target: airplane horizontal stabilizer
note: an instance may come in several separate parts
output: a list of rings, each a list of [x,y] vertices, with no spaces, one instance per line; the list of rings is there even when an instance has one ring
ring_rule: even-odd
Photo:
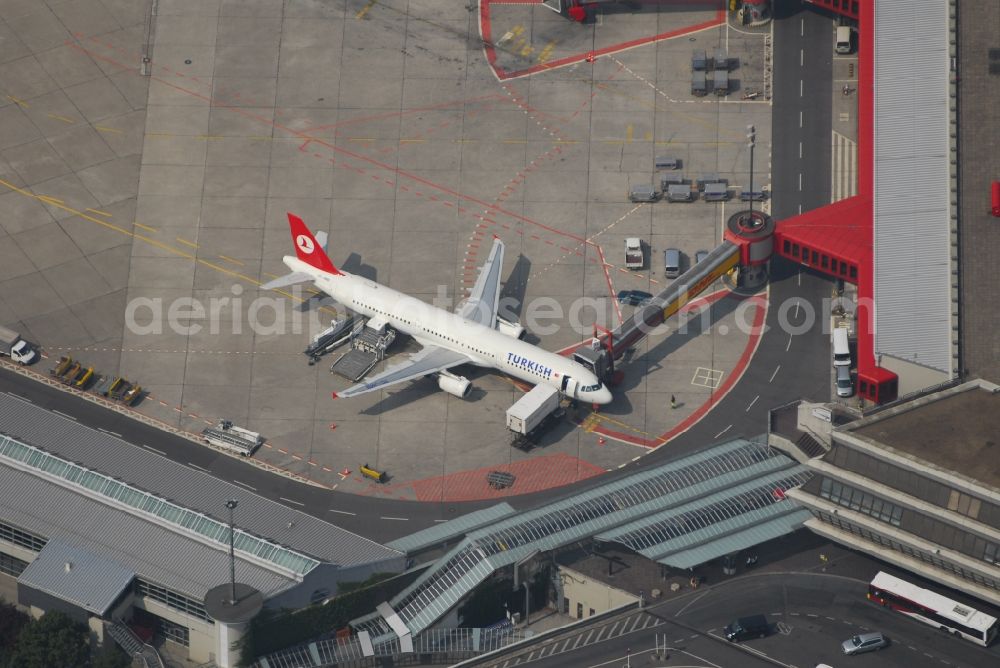
[[[314,278],[308,274],[301,272],[293,272],[281,277],[277,278],[262,285],[261,288],[265,290],[273,290],[286,287],[300,283],[314,280]]]

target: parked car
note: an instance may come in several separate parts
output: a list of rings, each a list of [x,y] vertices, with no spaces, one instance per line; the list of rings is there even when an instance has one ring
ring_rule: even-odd
[[[619,303],[635,306],[643,305],[647,303],[651,300],[653,295],[647,292],[636,290],[623,290],[618,292],[617,297]]]
[[[842,643],[842,649],[845,655],[854,655],[879,650],[889,645],[888,639],[881,633],[874,632],[856,635]]]
[[[709,254],[709,252],[705,250],[699,250],[695,252],[694,261],[695,265],[696,265],[703,261]]]
[[[735,620],[725,627],[724,632],[726,639],[732,642],[736,642],[753,638],[762,638],[766,636],[770,633],[770,625],[764,615],[751,615],[753,616],[743,617]]]
[[[846,366],[836,366],[836,380],[837,396],[842,398],[847,397],[851,397],[854,393],[854,385],[850,371],[850,367]]]

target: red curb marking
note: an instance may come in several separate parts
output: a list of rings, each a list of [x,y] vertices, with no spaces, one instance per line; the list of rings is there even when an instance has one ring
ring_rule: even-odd
[[[712,392],[710,399],[677,425],[654,440],[637,438],[633,436],[600,427],[596,427],[593,431],[630,443],[655,449],[664,445],[678,435],[686,431],[699,421],[725,397],[742,376],[758,346],[763,334],[763,326],[769,306],[768,300],[759,294],[748,298],[755,303],[756,309],[750,337],[741,356],[721,386]]]
[[[489,5],[494,0],[479,0],[480,18],[480,32],[483,41],[485,55],[490,66],[499,80],[504,81],[587,60],[591,56],[595,57],[618,52],[670,38],[689,34],[722,24],[725,20],[725,9],[716,9],[716,19],[684,28],[647,37],[641,38],[578,54],[512,72],[507,72],[496,65],[496,52],[493,44]],[[716,0],[689,0],[689,4],[704,4],[717,5]]]

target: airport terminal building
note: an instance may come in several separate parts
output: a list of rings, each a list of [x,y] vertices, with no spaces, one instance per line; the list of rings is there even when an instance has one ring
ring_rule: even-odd
[[[58,609],[90,627],[99,639],[156,632],[170,642],[173,650],[195,662],[228,665],[219,656],[220,643],[234,637],[206,612],[205,599],[210,590],[230,582],[228,499],[238,499],[235,515],[235,573],[237,581],[260,591],[265,606],[299,608],[337,593],[339,583],[364,581],[374,572],[400,572],[404,565],[402,553],[106,434],[6,394],[0,394],[0,597],[30,609],[34,615]]]
[[[1000,462],[995,436],[1000,432],[1000,386],[977,379],[875,413],[832,430],[832,446],[826,454],[809,460],[806,465],[815,475],[801,487],[788,492],[788,496],[813,512],[805,526],[825,537],[991,603],[1000,604]]]

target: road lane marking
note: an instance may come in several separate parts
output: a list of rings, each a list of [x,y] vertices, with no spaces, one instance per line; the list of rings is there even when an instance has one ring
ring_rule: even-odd
[[[248,484],[241,481],[237,480],[234,479],[232,482],[239,485],[249,489],[253,491],[257,491],[258,490],[254,487]]]
[[[777,374],[780,369],[781,365],[779,364],[775,369],[771,376],[769,380],[769,383],[773,381]]]
[[[758,393],[758,395],[754,397],[754,398],[747,407],[745,412],[749,412],[750,410],[753,406],[759,399],[760,395]]]
[[[345,515],[354,516],[357,514],[353,512],[339,510],[335,509],[329,509],[329,512],[332,512]]]
[[[305,506],[305,504],[285,497],[279,497],[279,499],[287,502],[290,503],[303,507]]]
[[[154,452],[155,452],[161,455],[166,456],[166,453],[158,449],[148,445],[144,444],[143,443],[142,447]]]
[[[381,516],[380,520],[381,519],[385,520],[398,521],[408,521],[408,518],[397,517],[389,516]]]
[[[715,435],[714,439],[717,439],[723,435],[731,429],[733,425],[731,424],[717,434]]]
[[[107,430],[101,427],[97,427],[98,430],[106,434],[114,436],[118,438],[122,438],[121,434]]]
[[[64,413],[58,410],[53,409],[52,412],[53,412],[64,417],[72,420],[74,421],[78,420],[74,416]]]
[[[209,472],[209,470],[198,465],[190,462],[187,462],[188,465],[194,468],[207,473]]]

